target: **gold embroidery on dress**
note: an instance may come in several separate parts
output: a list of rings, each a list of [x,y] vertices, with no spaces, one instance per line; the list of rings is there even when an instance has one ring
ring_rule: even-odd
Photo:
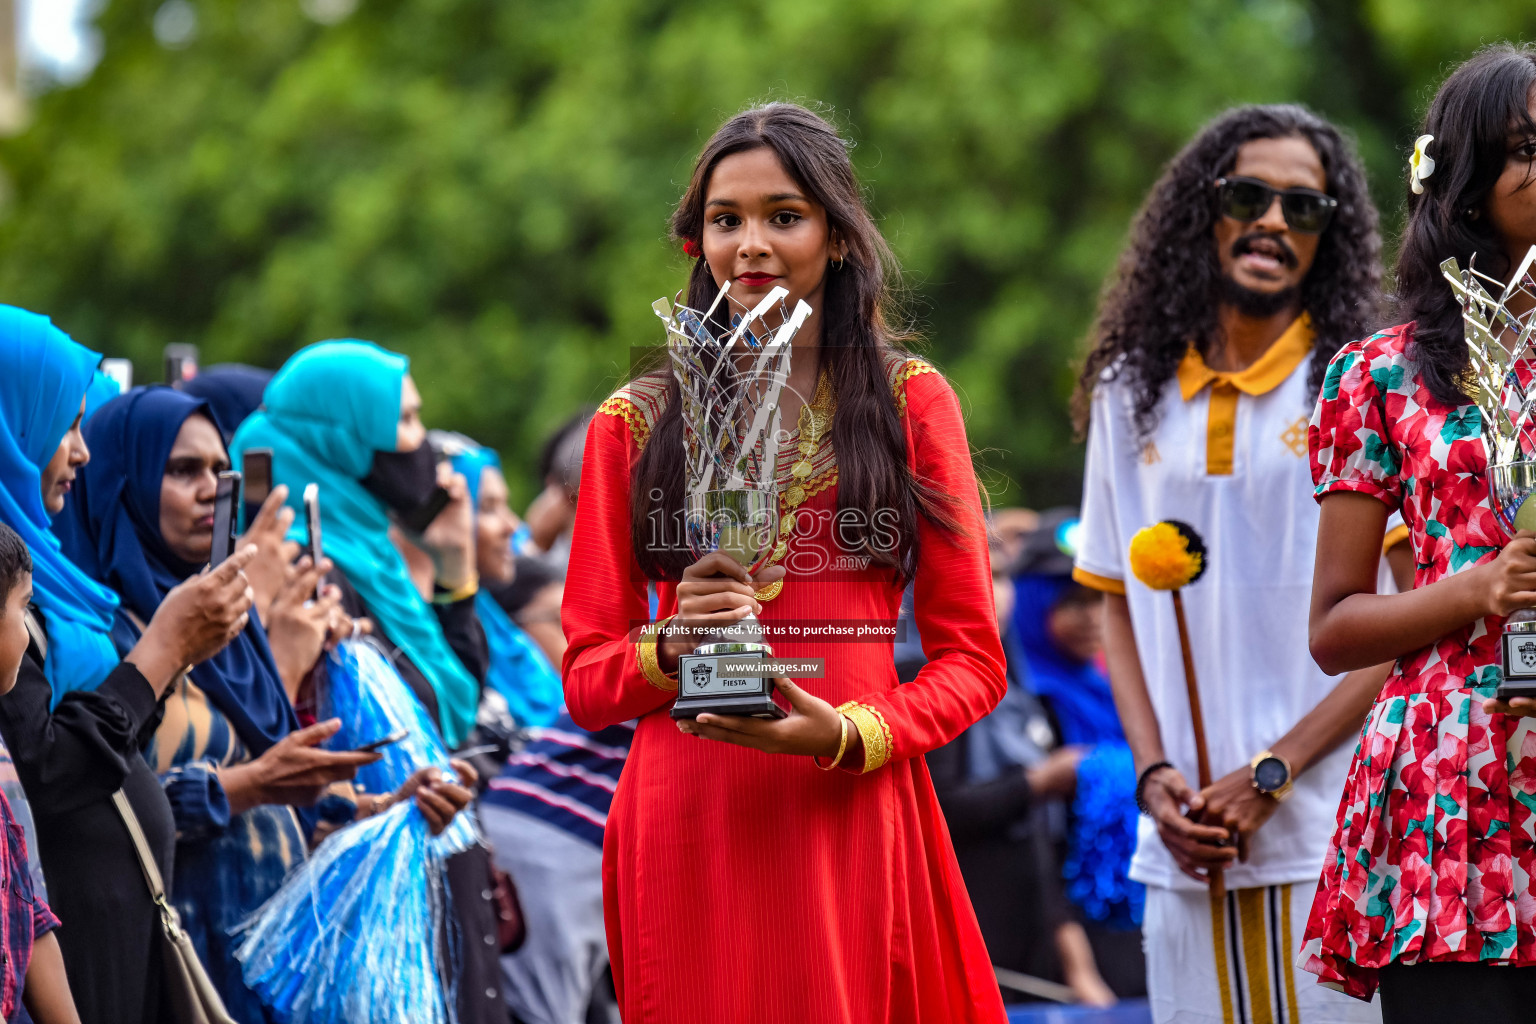
[[[905,361],[895,375],[891,385],[893,397],[896,402],[898,412],[904,411],[907,403],[906,388],[906,383],[910,378],[921,374],[937,372],[936,368],[926,361],[915,358],[910,358]]]
[[[620,417],[627,423],[637,447],[643,450],[656,423],[666,406],[670,377],[659,373],[650,373],[636,379],[617,390],[599,406],[598,413]]]
[[[663,691],[674,692],[679,688],[676,676],[664,673],[660,667],[657,651],[660,629],[671,620],[670,616],[643,627],[636,644],[637,658],[641,672],[650,684]]]
[[[797,521],[795,510],[810,498],[836,482],[837,468],[828,436],[836,409],[836,398],[829,371],[823,366],[812,401],[801,407],[798,428],[793,438],[800,458],[791,464],[781,459],[776,474],[780,512],[779,539],[766,566],[778,564],[786,557]],[[782,592],[784,580],[778,580],[759,591],[755,595],[760,602],[772,601]]]
[[[650,428],[637,407],[627,399],[615,396],[604,401],[598,408],[599,413],[619,416],[628,424],[637,447],[643,448],[649,436]]]
[[[890,758],[892,743],[890,729],[883,715],[872,706],[856,701],[849,701],[838,707],[837,712],[848,717],[858,729],[864,746],[865,762],[861,774],[873,771],[884,765]]]

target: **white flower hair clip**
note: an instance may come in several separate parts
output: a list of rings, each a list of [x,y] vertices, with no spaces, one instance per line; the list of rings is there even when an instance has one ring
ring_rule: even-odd
[[[1424,193],[1423,182],[1431,176],[1436,166],[1435,160],[1427,154],[1426,147],[1433,141],[1434,137],[1426,134],[1417,138],[1410,160],[1410,189],[1416,195]]]

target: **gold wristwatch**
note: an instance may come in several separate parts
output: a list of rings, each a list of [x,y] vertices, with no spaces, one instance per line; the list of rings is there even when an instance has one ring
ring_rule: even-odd
[[[1250,780],[1254,789],[1271,797],[1281,802],[1289,796],[1293,788],[1293,778],[1291,766],[1286,759],[1266,749],[1255,755],[1250,763]]]

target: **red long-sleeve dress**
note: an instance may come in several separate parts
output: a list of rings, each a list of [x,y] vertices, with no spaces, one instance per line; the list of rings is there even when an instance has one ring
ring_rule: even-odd
[[[917,476],[960,501],[964,538],[922,520],[914,608],[928,663],[912,683],[898,686],[889,637],[877,643],[774,639],[777,657],[825,657],[825,678],[800,681],[808,691],[839,706],[853,700],[867,758],[852,771],[818,771],[810,757],[773,754],[681,734],[667,715],[676,692],[649,679],[638,657],[635,626],[649,621],[646,582],[632,554],[629,513],[630,473],[666,398],[654,377],[627,386],[603,404],[590,429],[564,605],[566,698],[574,720],[590,730],[638,717],[634,742],[608,817],[604,849],[604,903],[610,956],[625,1024],[719,1021],[764,1024],[1003,1022],[1000,995],[923,758],[990,711],[1005,691],[1004,660],[995,624],[989,558],[977,488],[958,402],[944,378],[920,360],[891,356],[886,372],[905,426],[908,461]],[[764,604],[763,623],[896,622],[902,591],[887,573],[816,561],[837,556],[829,521],[836,506],[837,461],[828,440],[817,455],[785,563],[790,569],[780,595]],[[779,460],[781,496],[786,492],[798,436],[791,436]],[[659,616],[676,612],[675,585],[659,585]]]

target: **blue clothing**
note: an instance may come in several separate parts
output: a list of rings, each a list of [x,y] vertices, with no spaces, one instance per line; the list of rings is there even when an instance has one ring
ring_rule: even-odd
[[[542,651],[511,618],[485,587],[477,593],[476,608],[486,635],[490,657],[487,683],[504,697],[514,721],[523,728],[550,725],[560,713],[564,702],[561,678]],[[452,455],[454,469],[465,476],[472,504],[478,512],[481,483],[485,469],[500,471],[500,456],[489,447],[463,447]]]
[[[265,388],[273,376],[272,371],[236,364],[227,364],[202,368],[197,375],[181,384],[182,391],[206,402],[227,444],[240,425],[261,406]]]
[[[180,430],[192,415],[210,416],[205,402],[162,385],[135,389],[106,403],[85,425],[84,435],[93,457],[79,472],[64,513],[54,524],[67,556],[90,575],[118,592],[124,608],[148,623],[169,591],[202,569],[175,556],[160,534],[160,498],[166,465]],[[192,669],[192,679],[230,720],[255,757],[299,726],[259,619],[252,614],[246,629],[221,651]]]
[[[101,357],[73,341],[45,317],[10,306],[0,305],[0,520],[17,532],[30,551],[33,563],[34,601],[46,617],[50,642],[44,668],[54,707],[69,690],[95,690],[120,660],[109,636],[118,602],[112,592],[89,578],[65,556],[53,532],[41,492],[41,470],[49,463],[79,413]]]
[[[87,391],[85,403],[84,417],[87,421],[102,405],[121,394],[122,390],[118,381],[98,370],[94,373],[92,382]]]
[[[1022,574],[1015,579],[1016,604],[1013,625],[1027,668],[1030,685],[1052,711],[1064,744],[1090,747],[1078,765],[1066,862],[1063,867],[1068,897],[1090,918],[1115,928],[1133,928],[1141,922],[1145,888],[1128,877],[1139,815],[1134,800],[1136,774],[1107,678],[1096,665],[1079,661],[1057,648],[1048,633],[1048,617],[1071,583],[1069,577],[1043,574]]]
[[[1066,576],[1023,574],[1015,579],[1016,602],[1013,619],[1014,630],[1026,661],[1030,687],[1053,708],[1062,742],[1067,745],[1088,744],[1108,739],[1123,740],[1124,736],[1107,677],[1095,664],[1079,661],[1058,649],[1049,636],[1047,622],[1051,610],[1072,582]]]
[[[551,724],[563,709],[564,701],[561,677],[542,650],[507,614],[491,593],[483,589],[476,596],[475,606],[486,636],[489,652],[489,665],[486,682],[504,697],[514,721],[521,727],[537,727]]]
[[[242,1024],[268,1024],[272,1019],[242,979],[241,966],[232,954],[238,943],[229,933],[276,893],[289,872],[306,858],[307,832],[292,807],[262,804],[233,816],[216,772],[220,769],[248,762],[251,755],[228,717],[192,681],[184,681],[166,698],[164,718],[146,755],[170,800],[178,829],[171,897],[186,930],[232,1016]]]
[[[388,537],[390,522],[384,504],[362,485],[377,452],[395,451],[402,388],[408,360],[365,341],[339,340],[310,345],[289,359],[266,388],[263,408],[248,417],[230,443],[236,466],[249,448],[271,448],[273,485],[288,485],[288,504],[297,512],[292,536],[304,539],[302,495],[307,483],[319,484],[324,554],[333,560],[357,592],[372,619],[428,680],[437,697],[441,727],[451,750],[462,745],[474,725],[481,687],[447,642],[436,616],[415,588],[403,559]]]
[[[577,726],[567,713],[561,713],[550,727],[533,730],[533,739],[521,752],[514,754],[480,799],[485,803],[506,807],[545,821],[600,849],[613,794],[634,737],[634,722],[625,722],[591,734]]]

